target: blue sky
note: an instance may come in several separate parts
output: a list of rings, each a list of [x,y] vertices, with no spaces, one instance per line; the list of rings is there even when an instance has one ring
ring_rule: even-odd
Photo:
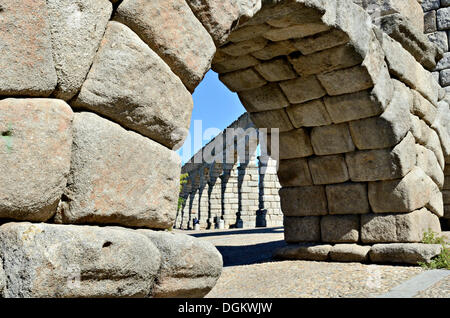
[[[191,141],[189,136],[182,148],[176,152],[181,156],[183,164],[202,147],[208,143],[211,138],[206,138],[202,140],[202,144],[195,144],[194,139],[194,121],[201,120],[202,136],[207,137],[203,135],[208,128],[216,128],[221,131],[227,127],[241,115],[246,111],[239,100],[237,94],[231,92],[218,78],[218,74],[213,71],[209,71],[206,75],[204,79],[196,89],[193,95],[194,107],[192,115],[190,130]],[[197,122],[197,129],[200,128],[199,122]],[[189,145],[191,150],[187,152]],[[214,136],[216,134],[210,130]]]

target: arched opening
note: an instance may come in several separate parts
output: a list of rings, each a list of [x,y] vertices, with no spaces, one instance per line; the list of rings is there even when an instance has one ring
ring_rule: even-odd
[[[0,57],[0,95],[6,99],[0,100],[0,170],[0,241],[0,292],[6,296],[190,296],[204,296],[220,276],[222,261],[216,249],[193,238],[166,232],[175,222],[179,190],[180,158],[175,152],[187,137],[192,110],[192,94],[211,66],[230,90],[237,93],[261,137],[262,128],[279,129],[279,136],[271,130],[267,140],[271,150],[278,144],[279,153],[269,152],[279,163],[280,198],[287,246],[276,253],[279,258],[344,261],[407,262],[427,261],[441,252],[437,247],[412,244],[422,241],[424,230],[440,231],[439,218],[444,216],[443,193],[445,164],[450,155],[446,93],[430,74],[440,54],[398,15],[369,16],[368,1],[335,0],[165,1],[126,0],[113,2],[100,0],[81,7],[68,0],[5,1],[1,9],[0,42],[5,44],[5,54]],[[186,187],[202,189],[185,203],[209,206],[205,218],[211,223],[210,196],[225,194],[228,188],[223,181],[234,172],[237,176],[236,189],[243,188],[251,150],[237,159],[234,150],[210,152],[212,156],[232,157],[232,161],[203,166]],[[73,275],[95,287],[64,288],[64,280]],[[43,270],[51,257],[52,262],[75,265]],[[99,281],[92,277],[92,267],[103,276]],[[34,281],[51,282],[40,290]],[[176,289],[181,278],[184,290]],[[233,168],[238,160],[242,170]],[[240,213],[239,200],[234,204]],[[16,259],[27,260],[18,265]]]

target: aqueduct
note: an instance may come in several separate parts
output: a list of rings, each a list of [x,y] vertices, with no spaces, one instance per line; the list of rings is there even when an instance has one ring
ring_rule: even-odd
[[[0,219],[0,290],[3,297],[132,297],[203,296],[213,287],[221,272],[222,258],[214,247],[190,237],[161,230],[172,228],[176,213],[181,162],[174,151],[186,137],[193,105],[191,94],[211,67],[230,90],[237,93],[258,128],[279,128],[280,161],[278,175],[282,188],[280,192],[287,246],[276,254],[283,258],[344,261],[409,262],[425,261],[441,252],[438,246],[420,244],[424,230],[440,231],[439,218],[444,218],[446,160],[450,163],[449,106],[445,91],[432,74],[444,53],[423,34],[423,13],[418,0],[154,0],[5,0],[0,2],[0,97]]]

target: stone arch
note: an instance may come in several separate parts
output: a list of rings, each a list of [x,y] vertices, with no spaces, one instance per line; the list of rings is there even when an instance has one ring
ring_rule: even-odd
[[[51,273],[41,271],[40,281],[60,282],[41,290],[21,286],[34,286],[31,280],[15,286],[11,279],[44,263],[47,254],[40,245],[32,246],[11,238],[33,236],[35,244],[51,242],[64,260],[73,260],[82,275],[93,265],[72,250],[85,248],[86,239],[100,256],[107,240],[108,255],[120,255],[107,264],[95,264],[105,276],[136,277],[137,281],[114,280],[110,290],[80,290],[77,295],[147,296],[204,295],[220,275],[221,259],[216,250],[186,238],[148,230],[136,231],[93,227],[98,224],[163,230],[172,227],[176,214],[180,161],[174,150],[185,140],[193,106],[191,94],[211,65],[226,85],[238,94],[257,127],[279,128],[281,195],[286,241],[293,244],[278,252],[279,257],[367,261],[370,250],[370,261],[418,262],[439,254],[437,247],[430,246],[425,254],[423,246],[389,244],[419,242],[427,227],[439,231],[438,217],[443,216],[442,189],[445,160],[450,154],[445,93],[429,72],[439,52],[429,50],[418,32],[399,37],[398,23],[388,18],[375,25],[366,10],[349,0],[198,0],[145,1],[141,0],[95,1],[81,9],[67,0],[6,1],[2,4],[0,39],[7,49],[0,59],[0,96],[9,97],[0,101],[1,156],[0,175],[0,219],[47,223],[10,222],[0,227],[0,257],[8,280],[5,288],[0,272],[0,291],[6,296],[72,296],[73,291],[55,289],[51,286],[63,286],[68,273],[63,266]],[[177,252],[175,259],[190,258],[185,291],[169,290],[177,274],[160,268],[176,269],[179,264],[162,264],[169,242],[176,242],[183,252],[198,244],[197,257]],[[121,260],[130,258],[120,246],[144,258],[133,265],[133,275],[124,275]],[[14,260],[32,251],[34,262],[15,267]],[[317,250],[296,243],[323,243]],[[67,14],[75,14],[78,23],[68,23]],[[215,270],[198,273],[206,265]],[[200,291],[193,281],[205,283]],[[65,246],[57,243],[66,240],[74,242]]]

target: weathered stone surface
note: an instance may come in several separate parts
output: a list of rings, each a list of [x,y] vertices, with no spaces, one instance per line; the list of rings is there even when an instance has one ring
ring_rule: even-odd
[[[326,155],[350,152],[356,150],[354,145],[349,131],[348,124],[344,123],[342,124],[338,124],[313,128],[311,134],[311,143],[313,147],[315,155]]]
[[[321,17],[323,13],[312,7],[305,6],[305,4],[297,1],[291,1],[289,2],[280,3],[274,6],[275,2],[267,2],[260,12],[255,17],[256,20],[261,19],[270,25],[277,28],[284,28],[299,24],[312,23],[321,24]]]
[[[424,31],[425,33],[429,33],[436,32],[437,30],[436,11],[432,10],[434,11],[425,12],[424,15]]]
[[[438,186],[440,188],[442,188],[444,181],[444,174],[438,162],[434,153],[430,150],[420,145],[416,144],[416,153],[417,157],[416,162],[417,166],[423,170]]]
[[[422,0],[418,2],[420,2],[422,7],[425,12],[432,10],[435,10],[439,8],[440,4],[440,0]]]
[[[3,268],[3,262],[1,258],[0,259],[0,294],[1,296],[4,288],[5,288],[6,284],[6,275]]]
[[[403,84],[394,80],[395,93],[391,102],[383,113],[378,117],[374,117],[350,122],[349,126],[352,138],[357,148],[361,150],[389,148],[396,145],[403,139],[410,129],[411,125],[411,120],[409,112],[413,104],[413,99],[409,89]]]
[[[260,10],[262,5],[262,0],[237,0],[237,3],[240,9],[240,14],[243,18],[247,18],[248,19],[254,16],[254,14]]]
[[[265,61],[271,60],[275,57],[287,55],[292,54],[290,53],[294,52],[298,50],[292,45],[291,41],[287,40],[288,41],[272,42],[268,43],[264,48],[258,51],[254,52],[252,52],[252,55],[258,59]]]
[[[424,120],[427,124],[432,125],[435,120],[437,115],[437,111],[436,107],[432,104],[419,93],[415,90],[411,90],[412,93],[414,98],[413,99],[413,106],[412,111],[415,115]]]
[[[423,238],[423,234],[430,230],[437,232],[441,231],[438,217],[426,209],[426,208],[409,213],[403,214],[366,214],[361,216],[361,241],[364,243],[379,243],[402,242],[420,242]]]
[[[229,35],[228,40],[235,43],[245,41],[251,40],[255,38],[260,38],[263,34],[271,29],[271,27],[267,24],[258,24],[254,25],[250,25],[241,27],[239,27],[235,30]]]
[[[152,290],[151,296],[158,298],[164,297],[191,298],[197,298],[204,297],[215,285],[217,280],[221,274],[223,265],[222,256],[214,246],[209,242],[203,241],[187,235],[170,233],[161,231],[139,230],[137,232],[146,236],[159,249],[161,256],[161,265],[156,283]]]
[[[417,0],[363,0],[363,6],[376,22],[378,17],[383,16],[397,14],[407,18],[417,31],[418,32],[423,32],[424,28],[424,24],[423,11],[420,5]]]
[[[7,275],[7,284],[3,293],[3,297],[147,297],[158,275],[161,262],[161,257],[157,248],[143,235],[136,232],[115,227],[105,228],[90,226],[58,225],[41,223],[34,224],[26,223],[6,223],[0,227],[0,253],[4,262],[3,266]]]
[[[438,32],[433,32],[426,35],[429,41],[433,43],[438,47],[444,52],[448,51],[449,47],[447,32],[445,31],[436,31]]]
[[[441,192],[440,188],[435,184],[433,184],[433,185],[429,202],[427,203],[426,208],[432,212],[437,216],[439,217],[443,217],[444,215],[444,199],[443,192]]]
[[[349,39],[346,33],[336,29],[331,29],[329,32],[317,34],[312,36],[294,40],[293,44],[302,54],[307,55],[320,51],[332,48],[336,46],[342,45],[348,43]]]
[[[323,261],[328,259],[329,253],[333,246],[329,245],[320,245],[308,243],[304,243],[302,244],[290,244],[284,247],[277,249],[274,253],[273,257],[276,259],[300,260]]]
[[[425,125],[426,126],[422,126],[423,131],[422,136],[424,137],[424,141],[423,143],[421,142],[422,145],[429,149],[433,151],[442,169],[444,169],[445,165],[445,158],[443,152],[443,148],[441,145],[440,139],[438,135],[435,130],[432,129]]]
[[[279,192],[282,211],[285,216],[304,216],[327,215],[327,201],[324,186],[304,186],[302,187],[294,187],[282,188]]]
[[[308,216],[304,217],[284,217],[284,233],[285,241],[288,243],[313,242],[316,242],[320,241],[320,217],[316,216]]]
[[[449,103],[443,101],[438,104],[438,109],[436,117],[432,124],[432,128],[436,131],[439,137],[441,143],[443,154],[447,159],[450,155],[450,112]]]
[[[334,71],[328,73],[322,74],[317,75],[318,79],[329,95],[333,96],[352,93],[364,90],[373,87],[373,82],[365,67],[355,66],[350,68]]]
[[[438,30],[445,30],[450,29],[450,8],[446,7],[447,8],[441,8],[437,10],[437,26]]]
[[[412,171],[407,174],[403,179],[374,182],[369,183],[369,201],[373,211],[377,213],[402,212],[410,212],[424,207],[430,200],[434,184],[430,177],[428,177],[422,169],[415,167]]]
[[[320,99],[301,104],[292,105],[286,109],[287,112],[292,123],[296,128],[305,127],[309,127],[329,125],[332,123],[330,116],[328,113],[323,100]]]
[[[404,263],[416,265],[420,262],[429,262],[434,257],[440,254],[443,246],[435,244],[403,243],[394,243],[392,244],[377,244],[372,247],[369,253],[370,261],[377,263]]]
[[[364,262],[368,260],[369,252],[371,248],[370,246],[363,246],[355,244],[335,244],[330,251],[330,258],[332,261],[349,262]]]
[[[294,129],[284,108],[279,110],[271,110],[262,112],[252,113],[250,115],[251,119],[255,125],[259,128],[278,128],[280,132],[285,132]]]
[[[219,75],[219,79],[233,92],[239,92],[247,90],[251,90],[263,86],[267,83],[257,72],[252,69],[245,69],[247,70],[242,70],[234,72]]]
[[[279,136],[279,155],[280,159],[291,159],[298,158],[307,157],[313,154],[313,147],[312,149],[310,138],[307,131],[301,128],[292,131],[280,133]]]
[[[315,76],[308,76],[310,77],[299,78],[287,81],[280,83],[281,88],[287,97],[290,103],[297,104],[320,98],[326,95],[325,91]]]
[[[329,185],[326,186],[326,192],[328,204],[329,214],[362,214],[369,213],[370,209],[368,199],[367,188],[367,184],[363,183],[356,183],[348,182],[348,183]]]
[[[439,137],[436,132],[432,129],[422,120],[421,120],[416,116],[411,116],[411,132],[414,136],[416,142],[422,145],[428,149],[433,151],[442,169],[444,168],[445,164],[445,160],[443,152],[443,148],[441,145]]]
[[[297,50],[292,44],[289,40],[285,41],[273,42],[267,44],[263,49],[251,53],[253,56],[261,60],[269,60],[276,57],[281,56],[287,55],[296,51]]]
[[[267,42],[267,40],[261,37],[256,37],[258,38],[252,38],[252,39],[236,43],[230,43],[226,45],[221,47],[221,51],[229,55],[237,57],[245,55],[254,52],[258,51],[262,49],[266,46]]]
[[[94,59],[95,55],[103,36],[112,12],[112,5],[110,1],[106,0],[102,0],[98,1],[92,0],[85,1],[81,0],[71,1],[73,0],[46,0],[49,13],[49,19],[53,57],[55,65],[58,82],[56,89],[53,95],[58,98],[69,100],[80,90]]]
[[[301,76],[307,76],[315,74],[319,74],[355,66],[362,63],[362,59],[352,46],[348,45],[344,45],[333,48],[308,55],[293,56],[289,57],[289,60],[296,72]]]
[[[329,115],[334,123],[341,123],[375,116],[381,114],[384,110],[384,106],[371,96],[369,91],[363,91],[355,93],[336,96],[328,96],[324,98],[324,102]]]
[[[280,160],[278,170],[277,172],[279,181],[282,186],[285,187],[306,186],[313,185],[311,174],[309,168],[307,159],[301,158],[297,159]]]
[[[351,180],[356,182],[367,181],[389,180],[403,177],[413,168],[416,162],[415,145],[415,139],[409,132],[402,142],[392,149],[387,149],[360,151],[346,154],[346,160]]]
[[[282,81],[296,78],[297,76],[286,59],[282,58],[280,58],[267,62],[261,63],[254,68],[263,76],[264,80],[265,79],[270,82]]]
[[[309,36],[326,31],[330,29],[330,27],[322,23],[302,23],[304,24],[295,25],[284,28],[276,28],[269,31],[264,34],[264,37],[272,41],[281,41],[291,39],[301,38]]]
[[[221,74],[236,71],[241,69],[245,69],[259,64],[259,61],[251,55],[246,55],[238,57],[227,56],[224,60],[217,62],[213,61],[212,69],[216,72]]]
[[[433,71],[436,66],[436,64],[442,57],[443,51],[427,38],[427,36],[423,34],[423,24],[421,29],[414,28],[414,21],[411,20],[399,14],[391,14],[377,20],[377,25],[387,34],[402,45],[404,49],[408,51],[418,62],[428,70]],[[419,21],[423,23],[424,19],[420,18]]]
[[[0,103],[0,218],[35,221],[45,221],[53,216],[66,184],[70,166],[70,156],[72,141],[72,127],[73,113],[69,106],[61,100],[41,99],[2,99]]]
[[[359,238],[359,229],[360,225],[359,216],[357,215],[326,215],[321,218],[321,237],[323,242],[338,243],[349,243],[358,242]]]
[[[236,23],[240,15],[240,8],[236,0],[227,1],[215,0],[188,0],[186,1],[196,16],[202,23],[205,28],[210,34],[217,45],[221,45],[226,41],[230,31]]]
[[[430,73],[421,66],[409,52],[404,49],[401,45],[386,34],[382,32],[376,32],[377,36],[383,48],[388,66],[391,73],[412,88],[418,91],[432,103],[437,104],[439,86]]]
[[[178,176],[180,168],[180,158],[176,153],[155,142],[123,128],[92,113],[82,112],[75,115],[73,131],[73,145],[70,174],[67,188],[65,192],[66,200],[61,205],[56,218],[56,222],[65,223],[102,223],[165,229],[171,227],[175,218],[179,183]]]
[[[344,157],[343,155],[333,155],[329,156],[322,156],[310,158],[308,162],[310,169],[313,182],[317,185],[339,183],[349,180],[348,172]]]
[[[91,69],[78,97],[73,104],[99,113],[108,117],[128,128],[136,131],[171,148],[184,141],[187,134],[193,105],[192,98],[179,79],[161,59],[125,25],[114,21],[109,23],[103,40]]]
[[[143,0],[124,0],[120,4],[116,11],[114,19],[127,25],[140,36],[140,38],[168,64],[174,73],[178,75],[189,90],[193,92],[195,88],[203,78],[204,74],[209,70],[210,64],[216,49],[213,40],[184,0],[151,1]]]
[[[283,108],[289,106],[289,102],[287,100],[285,96],[279,87],[277,83],[273,83],[257,88],[250,90],[243,91],[239,93],[239,97],[242,103],[248,112],[254,112],[270,110],[278,109]]]
[[[48,23],[48,15],[45,0],[25,1],[6,0],[1,3],[0,41],[2,48],[2,55],[0,59],[0,67],[1,71],[0,80],[0,96],[39,96],[46,97],[50,95],[56,86],[57,78],[52,54],[50,34]]]

